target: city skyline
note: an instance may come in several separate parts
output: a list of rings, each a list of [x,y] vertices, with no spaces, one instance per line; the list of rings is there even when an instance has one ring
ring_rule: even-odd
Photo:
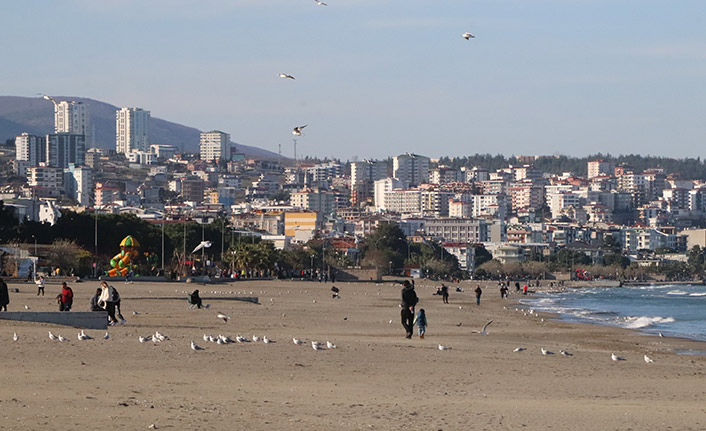
[[[47,1],[7,5],[8,28],[0,38],[13,65],[0,71],[7,95],[68,94],[106,101],[119,106],[141,106],[157,117],[205,130],[228,130],[234,142],[255,146],[292,157],[292,127],[308,124],[305,136],[297,137],[299,158],[306,155],[347,159],[381,158],[409,151],[433,157],[481,153],[586,155],[598,153],[623,154],[633,153],[696,158],[706,133],[700,114],[706,92],[702,77],[706,71],[706,5],[692,0],[673,5],[652,1],[562,1],[452,2],[431,5],[417,1],[339,1],[320,8],[314,1],[229,2],[214,0],[197,5],[180,1],[143,3],[128,0],[108,4],[76,0],[58,3]],[[45,40],[56,35],[56,22],[75,49],[59,50]],[[466,41],[461,35],[468,31],[477,37]],[[278,73],[292,74],[296,80],[279,78]]]

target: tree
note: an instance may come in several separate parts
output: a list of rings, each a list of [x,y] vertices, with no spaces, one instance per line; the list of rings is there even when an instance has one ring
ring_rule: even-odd
[[[90,265],[85,264],[90,260],[91,254],[80,247],[74,241],[66,240],[57,240],[52,245],[46,257],[47,264],[52,270],[59,268],[62,274],[70,274],[87,275],[90,271]]]

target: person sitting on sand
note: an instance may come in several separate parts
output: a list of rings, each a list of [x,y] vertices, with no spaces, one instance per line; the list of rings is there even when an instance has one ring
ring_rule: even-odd
[[[91,298],[90,305],[90,311],[104,311],[103,308],[98,305],[98,304],[102,290],[101,288],[97,288],[96,291],[95,295]]]

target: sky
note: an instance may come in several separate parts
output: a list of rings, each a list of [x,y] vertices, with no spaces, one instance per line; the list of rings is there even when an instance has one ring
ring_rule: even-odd
[[[293,156],[293,127],[309,125],[297,140],[297,156],[333,157],[345,160],[380,159],[408,152],[434,157],[480,154],[545,155],[642,154],[682,158],[702,156],[706,135],[706,0],[326,0],[327,7],[308,0],[30,0],[7,2],[3,7],[3,30],[0,34],[0,95],[33,96],[37,93],[86,97],[117,105],[144,108],[156,117],[208,131],[217,129],[230,134],[233,141]],[[280,72],[296,76],[296,81],[277,77]],[[463,32],[473,32],[475,39],[462,39]]]

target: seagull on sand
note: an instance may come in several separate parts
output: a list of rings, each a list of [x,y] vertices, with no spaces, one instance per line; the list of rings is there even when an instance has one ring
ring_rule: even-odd
[[[298,136],[303,136],[302,130],[306,127],[308,126],[306,125],[302,125],[304,126],[299,126],[294,128],[292,132],[293,135]]]
[[[90,336],[86,334],[85,334],[84,330],[81,330],[78,334],[77,338],[78,338],[79,341],[88,340],[92,339],[94,338]]]
[[[337,346],[329,341],[326,341],[326,345],[328,349],[333,349],[337,348]]]
[[[462,34],[462,37],[467,40],[470,40],[471,38],[475,38],[475,37],[472,33],[468,32],[466,32]]]
[[[292,338],[293,343],[297,345],[300,345],[304,344],[304,341],[301,340],[296,338]]]
[[[57,340],[58,338],[53,334],[52,333],[50,330],[48,333],[48,335],[51,341],[52,340]]]
[[[249,341],[246,337],[244,337],[238,334],[235,339],[238,343],[250,342]]]
[[[272,340],[271,340],[266,336],[264,336],[262,340],[264,342],[262,343],[268,344],[272,342]]]
[[[540,350],[543,356],[544,355],[552,355],[553,353],[553,352],[546,350],[548,349],[541,348]]]
[[[59,341],[64,342],[69,341],[66,338],[60,335],[59,334],[58,339]]]
[[[611,355],[611,359],[616,362],[620,361],[624,361],[624,358],[618,356],[613,353]]]
[[[191,341],[191,349],[195,351],[202,350],[204,349],[200,347],[193,342],[195,341]]]
[[[16,341],[14,342],[18,341],[19,337],[18,336],[16,333],[16,331],[13,335],[13,341]]]
[[[487,329],[489,325],[493,323],[493,320],[490,320],[484,325],[481,331],[474,331],[472,332],[480,334],[482,335],[486,335],[488,334]]]
[[[254,334],[252,338],[253,342],[258,342],[262,340],[261,338],[255,335]]]
[[[652,363],[654,362],[651,358],[646,355],[644,355],[644,361],[647,363]]]
[[[446,346],[439,344],[438,346],[438,350],[443,351],[447,350],[451,350],[452,348],[448,346]]]
[[[152,336],[150,335],[146,337],[138,336],[140,343],[143,343],[151,340],[152,338]]]
[[[564,350],[560,350],[560,354],[563,356],[572,356],[574,355],[569,352]]]
[[[322,344],[316,341],[312,341],[311,344],[312,348],[315,350],[321,350],[323,349]]]
[[[110,337],[108,332],[107,331],[103,337],[103,339],[107,340]]]
[[[523,347],[518,347],[514,349],[513,352],[521,352],[527,349]]]
[[[25,310],[30,310],[30,307],[26,305],[24,306]]]
[[[297,79],[295,77],[289,74],[284,73],[280,73],[277,75],[281,78],[289,79],[293,80]]]
[[[217,317],[220,319],[224,320],[225,323],[227,323],[230,318],[231,317],[227,315],[222,313],[217,313]]]

